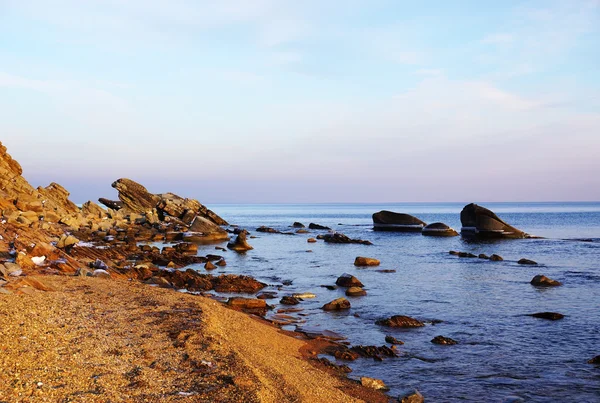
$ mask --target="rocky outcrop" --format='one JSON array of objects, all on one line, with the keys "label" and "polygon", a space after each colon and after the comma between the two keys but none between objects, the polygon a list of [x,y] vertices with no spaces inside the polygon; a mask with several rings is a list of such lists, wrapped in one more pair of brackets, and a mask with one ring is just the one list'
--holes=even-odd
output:
[{"label": "rocky outcrop", "polygon": [[124,206],[123,202],[119,201],[115,201],[104,198],[99,198],[98,201],[105,206],[110,209],[117,211],[123,208]]},{"label": "rocky outcrop", "polygon": [[424,323],[416,319],[412,318],[408,316],[400,315],[395,315],[389,318],[376,321],[376,324],[389,327],[410,328],[419,327],[423,327]]},{"label": "rocky outcrop", "polygon": [[464,206],[460,216],[462,225],[461,233],[464,237],[485,239],[494,238],[526,238],[530,235],[508,224],[502,220],[494,213],[490,210],[473,203]]},{"label": "rocky outcrop", "polygon": [[208,241],[214,241],[225,240],[229,239],[229,234],[223,229],[218,225],[204,217],[196,216],[190,226],[188,232],[201,236],[201,239]]},{"label": "rocky outcrop", "polygon": [[374,225],[373,229],[377,231],[415,232],[421,232],[426,223],[411,215],[402,213],[399,213],[383,210],[376,213],[374,213],[372,217]]},{"label": "rocky outcrop", "polygon": [[237,252],[244,252],[250,250],[254,249],[253,248],[247,241],[247,232],[245,231],[241,231],[237,236],[234,241],[228,243],[227,246],[228,248]]},{"label": "rocky outcrop", "polygon": [[422,231],[422,235],[428,236],[449,237],[457,236],[459,235],[457,231],[445,224],[440,222],[436,222],[428,225],[424,227]]}]

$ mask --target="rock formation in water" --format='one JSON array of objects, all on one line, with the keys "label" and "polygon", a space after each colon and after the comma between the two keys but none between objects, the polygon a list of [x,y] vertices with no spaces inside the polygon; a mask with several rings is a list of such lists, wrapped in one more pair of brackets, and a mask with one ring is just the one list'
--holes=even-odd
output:
[{"label": "rock formation in water", "polygon": [[436,222],[428,225],[424,227],[422,231],[422,235],[429,236],[448,237],[457,236],[459,235],[457,231],[445,224],[440,222]]},{"label": "rock formation in water", "polygon": [[374,213],[372,217],[374,225],[374,230],[379,231],[413,232],[421,232],[426,223],[415,217],[408,214],[392,212],[387,210],[383,210],[376,213]]},{"label": "rock formation in water", "polygon": [[462,225],[461,234],[465,237],[479,238],[483,239],[492,238],[526,238],[530,235],[508,224],[502,220],[494,213],[488,209],[472,203],[465,206],[461,212],[460,216]]}]

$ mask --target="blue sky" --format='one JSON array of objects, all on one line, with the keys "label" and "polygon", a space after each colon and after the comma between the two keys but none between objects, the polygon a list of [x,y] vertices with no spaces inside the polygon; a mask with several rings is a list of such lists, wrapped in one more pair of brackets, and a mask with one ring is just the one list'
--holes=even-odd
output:
[{"label": "blue sky", "polygon": [[115,195],[109,184],[118,177],[131,177],[155,192],[172,191],[208,202],[327,202],[600,200],[600,1],[427,1],[347,0],[343,1],[231,0],[212,1],[72,0],[41,1],[0,0],[0,139],[23,167],[25,176],[36,186],[56,181],[68,188],[77,202]]}]

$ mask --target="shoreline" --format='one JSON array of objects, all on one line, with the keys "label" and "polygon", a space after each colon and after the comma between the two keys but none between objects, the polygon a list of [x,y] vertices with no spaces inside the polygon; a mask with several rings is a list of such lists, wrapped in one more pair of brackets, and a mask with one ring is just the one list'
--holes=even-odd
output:
[{"label": "shoreline", "polygon": [[[0,391],[0,399],[11,401],[79,401],[105,401],[110,398],[119,401],[203,401],[278,402],[293,401],[334,402],[388,402],[391,398],[380,392],[365,388],[342,373],[325,366],[315,359],[328,342],[321,340],[312,341],[301,338],[300,334],[281,330],[262,320],[226,307],[211,299],[119,279],[73,278],[62,276],[27,276],[8,287],[14,293],[0,297],[0,326],[3,330],[1,365],[5,369],[0,375],[0,382],[11,387]],[[44,285],[46,292],[31,291]]]}]

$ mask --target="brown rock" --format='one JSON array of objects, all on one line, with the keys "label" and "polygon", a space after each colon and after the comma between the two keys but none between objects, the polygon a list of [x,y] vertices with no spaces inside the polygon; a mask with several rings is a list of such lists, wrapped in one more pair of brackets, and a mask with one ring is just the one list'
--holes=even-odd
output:
[{"label": "brown rock", "polygon": [[489,259],[491,261],[503,261],[504,259],[500,256],[496,254],[492,254]]},{"label": "brown rock", "polygon": [[324,305],[323,305],[322,309],[326,311],[343,310],[350,309],[351,305],[349,301],[347,299],[343,298],[338,298]]},{"label": "brown rock", "polygon": [[355,277],[347,273],[344,273],[343,275],[339,277],[336,281],[336,285],[343,287],[364,287],[364,285]]},{"label": "brown rock", "polygon": [[78,239],[71,235],[66,235],[66,234],[61,237],[59,241],[57,242],[56,247],[60,249],[67,249],[77,244],[79,241]]},{"label": "brown rock", "polygon": [[300,303],[300,301],[292,296],[285,296],[281,298],[280,303],[280,304],[287,305],[296,305]]},{"label": "brown rock", "polygon": [[562,283],[558,281],[549,278],[545,276],[540,274],[541,275],[536,275],[531,281],[530,283],[535,286],[545,287],[552,286],[558,286],[562,285]]},{"label": "brown rock", "polygon": [[472,203],[463,208],[460,216],[462,225],[461,234],[466,237],[483,238],[525,238],[529,236],[522,231],[502,221],[498,216],[488,209]]},{"label": "brown rock", "polygon": [[361,377],[361,385],[364,387],[371,388],[371,389],[388,391],[389,389],[382,380],[366,377]]},{"label": "brown rock", "polygon": [[208,261],[204,266],[205,269],[208,270],[212,270],[216,269],[216,267],[212,262]]},{"label": "brown rock", "polygon": [[345,291],[346,296],[366,296],[367,294],[367,292],[363,289],[360,287],[350,287]]},{"label": "brown rock", "polygon": [[416,391],[412,392],[414,393],[410,393],[403,396],[400,396],[398,400],[399,400],[400,403],[424,403],[424,398],[420,392]]},{"label": "brown rock", "polygon": [[450,338],[439,335],[438,335],[431,340],[431,343],[442,345],[453,345],[458,344],[458,342]]},{"label": "brown rock", "polygon": [[395,345],[403,345],[404,343],[403,341],[399,340],[394,337],[390,335],[388,335],[385,337],[385,341],[388,343]]},{"label": "brown rock", "polygon": [[411,328],[416,327],[423,327],[425,323],[419,322],[421,321],[415,319],[408,316],[399,315],[395,315],[389,318],[376,321],[376,324],[384,326],[393,327]]},{"label": "brown rock", "polygon": [[252,246],[248,244],[246,237],[247,237],[247,231],[243,231],[238,234],[234,242],[229,242],[227,245],[228,248],[233,250],[237,252],[244,252],[250,250],[254,249],[253,248]]},{"label": "brown rock", "polygon": [[318,241],[314,238],[308,238],[307,241],[309,243],[315,243]]},{"label": "brown rock", "polygon": [[354,263],[355,266],[376,266],[380,265],[380,261],[376,259],[367,257],[356,257]]},{"label": "brown rock", "polygon": [[537,262],[534,261],[529,259],[522,258],[516,263],[523,265],[537,265]]},{"label": "brown rock", "polygon": [[459,235],[457,231],[445,224],[440,222],[436,222],[428,225],[424,227],[422,231],[422,235],[428,236],[447,237],[457,236]]}]

